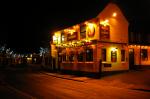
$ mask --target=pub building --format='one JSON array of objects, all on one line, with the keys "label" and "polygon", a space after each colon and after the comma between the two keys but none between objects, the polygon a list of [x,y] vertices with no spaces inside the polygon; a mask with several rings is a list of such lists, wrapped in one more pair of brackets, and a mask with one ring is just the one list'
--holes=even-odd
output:
[{"label": "pub building", "polygon": [[[51,55],[53,59],[52,64],[54,65],[51,67],[56,68],[61,70],[72,71],[94,73],[113,71],[122,71],[129,70],[129,51],[131,52],[133,46],[132,45],[128,46],[128,26],[129,24],[127,20],[117,5],[113,3],[109,3],[96,17],[91,19],[67,28],[57,31],[53,34],[53,40],[51,43]],[[143,50],[142,50],[144,54],[147,51]],[[132,55],[135,57],[137,56]]]}]

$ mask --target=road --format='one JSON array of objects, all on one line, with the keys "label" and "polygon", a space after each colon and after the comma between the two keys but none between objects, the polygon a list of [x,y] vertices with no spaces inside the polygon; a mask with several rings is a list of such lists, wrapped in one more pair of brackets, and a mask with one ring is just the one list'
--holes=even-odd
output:
[{"label": "road", "polygon": [[[3,71],[2,70],[1,77],[5,82],[4,86],[1,84],[1,88],[2,87],[5,87],[5,91],[7,88],[7,94],[10,93],[10,98],[20,99],[20,97],[22,97],[21,99],[25,98],[23,99],[81,99],[85,98],[90,99],[134,99],[150,99],[150,92],[141,91],[137,90],[133,90],[128,88],[113,86],[111,83],[110,86],[107,85],[112,82],[104,82],[108,84],[102,84],[103,80],[102,81],[101,83],[98,83],[98,80],[87,79],[82,81],[78,80],[65,79],[60,77],[48,75],[45,73],[37,71],[39,72],[36,72],[31,70],[25,69],[27,70],[21,69],[11,69]],[[2,99],[3,99],[3,97],[2,93],[0,94],[1,98]],[[2,88],[1,89],[1,92],[5,93],[2,90]],[[10,92],[14,92],[14,94],[12,93]],[[8,95],[7,99],[9,97]]]}]

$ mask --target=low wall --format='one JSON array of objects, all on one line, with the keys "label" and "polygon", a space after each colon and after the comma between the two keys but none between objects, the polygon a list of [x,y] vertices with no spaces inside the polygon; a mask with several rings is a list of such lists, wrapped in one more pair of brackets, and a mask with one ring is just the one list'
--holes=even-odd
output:
[{"label": "low wall", "polygon": [[96,72],[95,66],[96,68],[96,66],[94,62],[65,62],[61,63],[61,69],[63,70],[67,70],[78,71],[91,72]]}]

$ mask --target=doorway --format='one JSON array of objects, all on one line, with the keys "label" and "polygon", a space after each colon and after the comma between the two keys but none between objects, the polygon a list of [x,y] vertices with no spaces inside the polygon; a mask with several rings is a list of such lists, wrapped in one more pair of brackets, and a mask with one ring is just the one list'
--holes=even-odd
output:
[{"label": "doorway", "polygon": [[134,58],[134,50],[135,49],[131,48],[129,50],[129,68],[130,70],[134,70],[135,69]]}]

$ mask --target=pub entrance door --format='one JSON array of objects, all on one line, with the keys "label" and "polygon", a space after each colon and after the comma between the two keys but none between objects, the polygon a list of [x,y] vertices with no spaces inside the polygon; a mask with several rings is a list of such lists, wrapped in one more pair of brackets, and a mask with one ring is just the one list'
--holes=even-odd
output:
[{"label": "pub entrance door", "polygon": [[129,50],[129,68],[130,70],[134,70],[135,69],[134,58],[134,50],[135,49],[131,48]]}]

